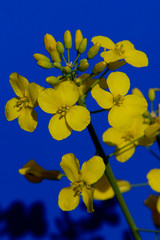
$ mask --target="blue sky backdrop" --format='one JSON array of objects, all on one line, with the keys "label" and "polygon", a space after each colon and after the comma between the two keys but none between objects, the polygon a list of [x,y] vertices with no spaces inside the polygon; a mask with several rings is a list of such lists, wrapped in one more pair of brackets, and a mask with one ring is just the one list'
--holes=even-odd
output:
[{"label": "blue sky backdrop", "polygon": [[[108,1],[104,0],[94,1],[89,0],[73,1],[37,0],[32,1],[10,0],[0,2],[0,21],[1,31],[0,44],[1,48],[0,67],[0,79],[1,83],[0,92],[1,99],[0,104],[1,160],[0,175],[0,239],[18,239],[28,240],[36,239],[75,240],[132,239],[128,232],[128,226],[118,205],[115,200],[100,202],[94,200],[95,214],[88,214],[82,203],[75,211],[68,213],[62,212],[58,206],[58,193],[64,187],[68,186],[69,182],[66,178],[59,182],[45,181],[39,184],[31,184],[22,176],[18,174],[18,169],[31,159],[35,161],[46,169],[60,169],[59,164],[63,155],[72,151],[81,163],[91,158],[96,153],[87,129],[81,132],[73,132],[69,138],[59,142],[53,139],[48,130],[48,125],[51,115],[43,112],[37,107],[39,121],[36,130],[32,133],[21,130],[17,121],[7,122],[4,112],[4,108],[7,101],[15,96],[9,82],[9,76],[12,72],[16,72],[25,77],[31,82],[35,82],[44,87],[50,87],[44,80],[49,76],[59,73],[53,69],[47,70],[39,67],[33,57],[34,52],[48,55],[44,48],[43,39],[46,33],[52,34],[57,41],[63,41],[63,35],[66,30],[70,30],[74,39],[75,30],[81,29],[83,36],[88,38],[88,49],[93,45],[90,41],[93,36],[102,35],[111,38],[115,43],[122,40],[130,40],[138,50],[144,51],[149,59],[149,67],[140,69],[127,65],[123,66],[120,70],[126,73],[131,81],[131,88],[138,87],[146,97],[149,88],[160,87],[160,73],[159,69],[160,39],[159,29],[160,19],[159,9],[160,5],[158,0],[150,1],[125,0],[119,1]],[[113,157],[109,160],[117,179],[123,179],[135,183],[146,182],[146,175],[151,168],[160,168],[160,162],[143,148],[138,147],[134,156],[125,163],[120,163]],[[129,192],[124,194],[125,199],[136,223],[139,228],[154,229],[150,210],[144,206],[144,201],[153,191],[148,187],[133,189]],[[102,134],[108,127],[106,112],[92,115],[92,121],[101,142]],[[100,108],[89,95],[87,102],[88,110],[95,110]],[[143,239],[154,239],[154,233],[142,233]],[[114,149],[103,144],[106,154],[111,153]],[[159,155],[159,150],[156,142],[151,148]],[[157,93],[154,108],[158,106],[160,93]],[[97,60],[102,59],[98,57],[91,61],[91,70]],[[71,56],[76,57],[74,49]],[[85,53],[82,58],[86,57]]]}]

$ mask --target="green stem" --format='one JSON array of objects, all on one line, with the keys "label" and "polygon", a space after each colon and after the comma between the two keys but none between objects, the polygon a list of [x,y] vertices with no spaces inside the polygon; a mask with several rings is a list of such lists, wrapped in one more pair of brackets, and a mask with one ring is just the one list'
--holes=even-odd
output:
[{"label": "green stem", "polygon": [[160,230],[153,230],[145,229],[137,228],[137,231],[141,231],[155,233],[160,233]]},{"label": "green stem", "polygon": [[68,59],[68,63],[70,63],[70,58],[69,49],[67,49]]},{"label": "green stem", "polygon": [[76,58],[71,67],[73,67],[76,62],[77,62],[80,55],[80,53],[78,53]]},{"label": "green stem", "polygon": [[156,232],[155,235],[155,240],[158,240],[159,234],[159,232]]},{"label": "green stem", "polygon": [[139,187],[148,186],[148,183],[139,183],[137,184],[133,184],[129,185],[132,187],[130,188],[135,187]]},{"label": "green stem", "polygon": [[67,64],[67,62],[63,54],[62,53],[62,57],[66,64]]},{"label": "green stem", "polygon": [[148,147],[145,148],[153,155],[153,156],[159,160],[160,160],[160,157],[152,150]]},{"label": "green stem", "polygon": [[141,238],[138,232],[135,224],[130,213],[126,204],[120,191],[113,173],[109,163],[108,158],[105,154],[105,153],[99,141],[95,131],[91,123],[88,126],[88,130],[92,139],[96,149],[99,154],[103,159],[106,166],[105,173],[115,193],[115,195],[119,203],[125,217],[128,223],[135,240],[141,240]]},{"label": "green stem", "polygon": [[106,109],[99,109],[101,110],[91,111],[89,112],[92,114],[93,114],[101,112],[106,111]]},{"label": "green stem", "polygon": [[92,72],[89,76],[82,80],[82,83],[94,75],[93,74]]}]

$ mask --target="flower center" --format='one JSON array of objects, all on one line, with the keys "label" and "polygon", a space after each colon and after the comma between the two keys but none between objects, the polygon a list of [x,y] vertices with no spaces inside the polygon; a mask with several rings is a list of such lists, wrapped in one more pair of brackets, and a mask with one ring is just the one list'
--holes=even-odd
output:
[{"label": "flower center", "polygon": [[63,107],[58,108],[57,113],[60,114],[60,117],[64,117],[68,111],[69,109],[69,107],[65,105],[61,106]]},{"label": "flower center", "polygon": [[126,131],[122,137],[125,141],[133,141],[134,139],[134,137],[132,133],[128,131],[127,132]]},{"label": "flower center", "polygon": [[75,193],[74,196],[80,196],[82,192],[84,186],[86,186],[88,190],[91,186],[91,185],[83,181],[79,181],[77,182],[72,183],[73,189]]},{"label": "flower center", "polygon": [[29,100],[25,97],[20,97],[22,98],[18,98],[16,105],[13,107],[17,108],[17,111],[19,111],[23,108],[28,107],[29,103]]},{"label": "flower center", "polygon": [[117,95],[117,96],[113,98],[113,100],[114,104],[120,106],[122,104],[123,104],[124,99],[121,95]]},{"label": "flower center", "polygon": [[123,55],[125,51],[124,48],[123,44],[116,44],[114,51],[116,55],[121,56]]}]

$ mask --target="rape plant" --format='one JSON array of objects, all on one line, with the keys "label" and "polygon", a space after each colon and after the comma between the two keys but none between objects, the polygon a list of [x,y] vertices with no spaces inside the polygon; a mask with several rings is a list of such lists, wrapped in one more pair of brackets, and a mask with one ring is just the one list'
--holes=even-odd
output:
[{"label": "rape plant", "polygon": [[[35,83],[29,83],[27,79],[17,73],[11,73],[9,81],[14,91],[17,96],[8,101],[5,107],[6,120],[11,121],[18,118],[18,122],[21,128],[26,131],[33,132],[37,126],[38,118],[34,108],[38,106],[46,113],[51,114],[51,118],[48,125],[49,132],[54,139],[60,141],[70,136],[73,131],[82,131],[87,127],[96,149],[96,155],[89,160],[84,162],[80,171],[80,164],[74,153],[68,153],[63,156],[60,165],[64,172],[52,170],[46,170],[40,166],[32,159],[21,168],[18,172],[25,176],[27,180],[33,183],[40,183],[43,179],[58,180],[66,176],[71,182],[70,186],[62,189],[59,194],[58,201],[59,207],[64,211],[69,211],[73,210],[78,206],[81,194],[88,213],[94,212],[93,199],[106,200],[115,196],[123,212],[135,240],[141,240],[140,231],[146,231],[137,227],[133,219],[123,198],[122,193],[128,191],[133,187],[128,181],[120,180],[116,180],[109,163],[110,157],[114,155],[118,161],[124,162],[130,159],[134,153],[137,146],[147,147],[155,142],[160,132],[160,107],[154,111],[152,104],[155,98],[155,92],[160,89],[149,89],[149,98],[152,108],[151,112],[147,111],[148,105],[147,101],[139,89],[133,89],[131,94],[127,94],[130,88],[130,81],[128,76],[124,73],[116,70],[127,63],[135,67],[144,67],[148,66],[148,59],[146,54],[140,51],[135,49],[134,45],[128,40],[122,41],[115,44],[108,38],[104,36],[97,36],[92,38],[93,46],[88,50],[86,58],[79,60],[80,56],[87,50],[87,39],[83,37],[82,32],[77,30],[75,36],[75,48],[77,55],[73,62],[70,59],[70,50],[72,47],[72,36],[68,29],[64,34],[64,45],[60,41],[56,42],[52,35],[46,34],[44,38],[44,45],[50,57],[37,53],[33,55],[36,60],[38,65],[47,69],[56,68],[61,72],[59,76],[51,76],[46,78],[46,82],[50,84],[49,88],[42,87]],[[100,112],[103,111],[108,111],[108,123],[112,126],[104,132],[102,137],[104,142],[108,145],[116,147],[114,152],[106,155],[101,145],[91,122],[91,114]],[[156,227],[160,227],[160,196],[150,195],[145,203],[153,212],[153,220]],[[153,169],[147,174],[148,184],[152,189],[160,193],[160,169]],[[90,112],[86,105],[86,99],[90,91],[93,98],[102,109]],[[102,61],[95,64],[89,74],[84,73],[88,69],[90,62],[101,50]],[[67,61],[64,55],[65,48],[67,51]],[[150,230],[153,232],[158,232],[158,230]]]}]

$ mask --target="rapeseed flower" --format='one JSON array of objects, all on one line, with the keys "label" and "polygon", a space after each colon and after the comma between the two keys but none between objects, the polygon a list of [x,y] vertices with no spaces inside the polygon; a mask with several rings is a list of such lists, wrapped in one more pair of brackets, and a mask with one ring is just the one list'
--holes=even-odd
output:
[{"label": "rapeseed flower", "polygon": [[27,79],[17,73],[12,73],[9,80],[12,87],[17,97],[13,98],[7,102],[6,106],[5,107],[5,114],[8,121],[11,121],[17,118],[18,118],[18,122],[21,128],[26,131],[33,132],[35,129],[37,125],[38,121],[38,116],[35,110],[34,111],[34,107],[38,106],[38,104],[37,99],[39,94],[42,89],[42,87],[35,83],[29,83]]},{"label": "rapeseed flower", "polygon": [[147,175],[148,183],[153,190],[160,193],[160,169],[152,169],[152,171],[151,169]]},{"label": "rapeseed flower", "polygon": [[79,96],[79,91],[77,86],[73,82],[69,81],[65,81],[65,82],[60,83],[56,89],[53,89],[49,88],[42,91],[40,95],[38,100],[40,108],[45,112],[53,114],[53,116],[50,121],[49,124],[49,131],[53,138],[57,140],[61,140],[68,137],[71,133],[72,129],[76,131],[81,131],[87,127],[87,126],[90,122],[90,114],[88,110],[84,107],[83,106],[75,105],[78,100]]},{"label": "rapeseed flower", "polygon": [[113,72],[108,76],[107,80],[107,84],[110,91],[110,92],[104,90],[97,84],[91,91],[92,97],[97,101],[98,105],[105,109],[110,109],[109,111],[108,118],[109,124],[113,127],[119,129],[125,128],[125,129],[131,126],[133,119],[133,117],[137,115],[138,114],[142,114],[146,111],[147,107],[147,102],[144,97],[136,94],[125,95],[128,93],[130,86],[130,81],[128,77],[125,73],[121,72]]},{"label": "rapeseed flower", "polygon": [[69,211],[73,210],[78,206],[80,199],[80,195],[82,195],[83,202],[85,203],[88,212],[92,212],[94,211],[93,206],[93,198],[94,190],[91,186],[91,183],[92,184],[99,180],[104,173],[105,169],[105,165],[102,158],[98,156],[94,156],[89,160],[83,163],[81,170],[80,171],[80,167],[78,159],[71,153],[63,155],[60,165],[61,167],[65,173],[67,177],[71,182],[71,186],[62,189],[59,194],[58,204],[60,208],[64,211]]},{"label": "rapeseed flower", "polygon": [[105,49],[109,49],[109,51],[105,51],[101,53],[101,57],[105,59],[103,60],[108,63],[114,62],[124,59],[126,62],[135,67],[141,67],[148,66],[148,60],[147,55],[143,52],[135,49],[134,45],[129,41],[127,40],[121,41],[115,44],[113,41],[106,37],[102,36],[95,36],[97,37],[93,37],[91,41],[95,44],[98,43]]}]

